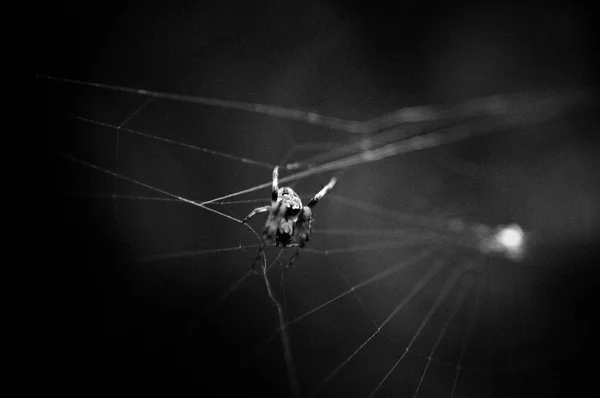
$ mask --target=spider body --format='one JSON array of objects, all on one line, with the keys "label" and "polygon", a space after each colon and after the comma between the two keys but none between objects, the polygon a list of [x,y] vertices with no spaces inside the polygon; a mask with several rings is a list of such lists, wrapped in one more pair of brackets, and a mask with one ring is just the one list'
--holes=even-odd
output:
[{"label": "spider body", "polygon": [[[330,190],[335,186],[336,179],[332,178],[328,184],[324,187],[310,200],[306,206],[303,206],[301,199],[292,188],[286,187],[278,188],[278,165],[273,169],[273,177],[271,197],[271,205],[256,208],[241,222],[245,223],[257,213],[265,212],[269,212],[263,231],[263,241],[257,258],[259,258],[265,245],[272,245],[283,248],[296,247],[303,248],[310,238],[312,223],[312,209],[321,198]],[[298,250],[296,253],[286,268],[294,261],[298,254]]]},{"label": "spider body", "polygon": [[[278,190],[277,202],[273,204],[263,232],[263,238],[266,243],[270,243],[280,247],[291,247],[303,244],[298,241],[298,232],[306,221],[310,224],[311,220],[306,218],[300,197],[295,193],[293,189],[287,187],[283,187]],[[273,234],[273,225],[277,227]]]}]

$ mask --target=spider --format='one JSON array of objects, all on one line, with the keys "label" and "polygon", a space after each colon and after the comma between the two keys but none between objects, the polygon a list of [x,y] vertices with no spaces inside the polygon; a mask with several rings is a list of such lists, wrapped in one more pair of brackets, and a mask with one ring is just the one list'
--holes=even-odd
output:
[{"label": "spider", "polygon": [[271,205],[256,208],[241,221],[245,224],[251,217],[259,213],[269,212],[263,231],[263,239],[257,256],[253,264],[254,269],[266,245],[273,245],[284,248],[298,247],[290,262],[283,269],[289,268],[299,254],[299,250],[304,247],[310,238],[312,219],[312,209],[325,194],[335,186],[337,179],[333,177],[329,183],[325,186],[303,207],[301,200],[292,188],[286,187],[278,188],[278,177],[279,165],[273,169],[272,180]]}]

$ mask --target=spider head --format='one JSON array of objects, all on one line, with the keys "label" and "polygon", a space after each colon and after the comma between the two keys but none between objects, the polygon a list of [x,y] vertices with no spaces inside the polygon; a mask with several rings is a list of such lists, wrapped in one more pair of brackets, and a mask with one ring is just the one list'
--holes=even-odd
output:
[{"label": "spider head", "polygon": [[278,202],[285,204],[287,208],[286,217],[289,218],[296,218],[303,208],[302,203],[300,197],[296,194],[294,190],[288,187],[281,187],[278,192]]}]

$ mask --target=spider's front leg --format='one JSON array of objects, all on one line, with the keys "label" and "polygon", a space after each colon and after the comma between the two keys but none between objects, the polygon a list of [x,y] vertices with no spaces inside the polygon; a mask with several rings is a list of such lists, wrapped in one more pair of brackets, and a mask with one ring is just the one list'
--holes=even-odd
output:
[{"label": "spider's front leg", "polygon": [[318,192],[315,195],[309,202],[307,205],[310,208],[314,207],[323,196],[330,190],[334,187],[337,181],[337,179],[336,178],[332,178],[329,183],[325,186]]},{"label": "spider's front leg", "polygon": [[278,199],[278,189],[279,191],[278,182],[278,172],[279,166],[275,166],[275,167],[272,174],[272,196],[271,198],[272,204],[276,203]]},{"label": "spider's front leg", "polygon": [[275,205],[278,199],[278,172],[279,166],[275,166],[272,175],[272,189],[271,202],[271,206],[263,206],[255,209],[242,220],[243,223],[245,223],[256,214],[266,212],[272,209],[275,210]]}]

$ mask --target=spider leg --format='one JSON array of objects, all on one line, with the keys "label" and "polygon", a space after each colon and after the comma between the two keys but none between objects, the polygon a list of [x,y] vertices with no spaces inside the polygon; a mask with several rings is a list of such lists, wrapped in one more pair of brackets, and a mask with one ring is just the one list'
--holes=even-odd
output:
[{"label": "spider leg", "polygon": [[288,269],[294,262],[298,257],[300,253],[300,247],[298,247],[295,252],[286,266],[282,267],[283,272],[284,271]]},{"label": "spider leg", "polygon": [[316,205],[321,198],[330,190],[334,187],[337,181],[337,179],[336,178],[332,178],[329,183],[325,186],[318,192],[315,195],[312,199],[308,202],[307,207],[311,208]]},{"label": "spider leg", "polygon": [[275,167],[272,174],[272,195],[271,199],[272,203],[273,203],[277,202],[278,196],[278,192],[279,188],[278,185],[278,172],[279,166],[275,166]]},{"label": "spider leg", "polygon": [[250,218],[259,213],[265,212],[270,210],[271,208],[271,206],[265,206],[257,208],[256,208],[250,213],[242,220],[242,223],[246,223]]},{"label": "spider leg", "polygon": [[297,223],[296,234],[296,240],[301,249],[306,245],[306,242],[310,239],[312,218],[312,214],[311,210],[308,206],[304,206],[303,210],[301,212]]},{"label": "spider leg", "polygon": [[257,275],[261,274],[257,271],[257,265],[259,265],[260,267],[263,251],[264,253],[264,249],[265,245],[264,242],[261,242],[258,253],[253,262],[252,267],[252,272]]}]

